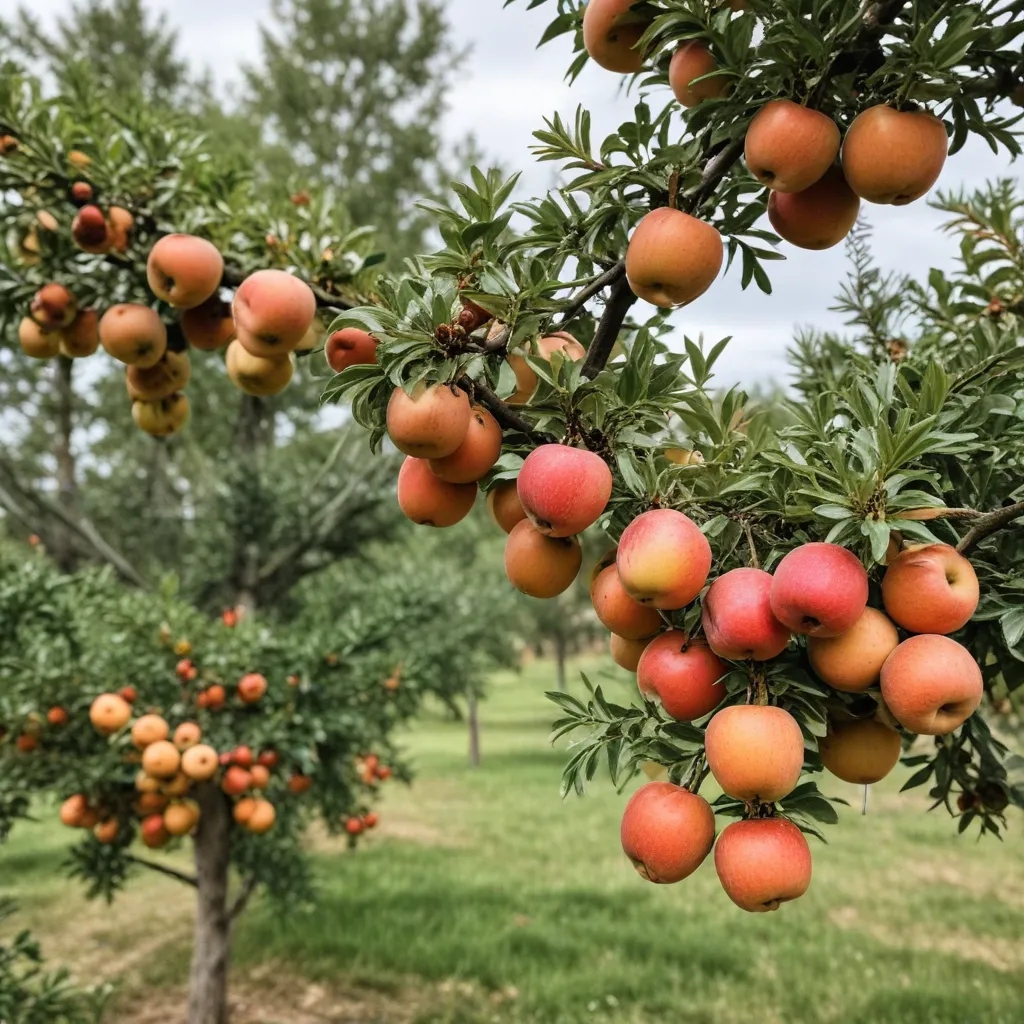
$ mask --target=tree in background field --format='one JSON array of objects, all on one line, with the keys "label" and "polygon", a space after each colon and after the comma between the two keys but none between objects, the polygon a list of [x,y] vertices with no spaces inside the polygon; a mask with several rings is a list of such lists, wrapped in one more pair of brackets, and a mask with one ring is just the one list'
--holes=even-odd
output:
[{"label": "tree in background field", "polygon": [[[717,390],[712,369],[728,341],[667,340],[669,310],[699,300],[724,270],[770,294],[769,262],[784,259],[781,242],[816,251],[840,243],[854,228],[862,201],[897,206],[922,199],[971,135],[1019,156],[1019,118],[999,101],[1024,96],[1024,1],[954,7],[938,2],[795,0],[710,5],[694,0],[554,0],[544,40],[573,40],[570,79],[590,60],[629,79],[640,92],[632,118],[602,140],[592,139],[590,112],[555,113],[537,133],[536,157],[562,165],[566,182],[545,196],[512,204],[515,179],[474,169],[448,203],[431,204],[445,245],[376,283],[373,302],[340,315],[334,326],[371,332],[378,340],[376,365],[347,367],[328,388],[327,398],[347,402],[375,445],[386,435],[408,456],[399,477],[398,503],[415,522],[454,526],[482,488],[507,535],[505,571],[516,590],[548,600],[572,588],[583,561],[578,535],[594,526],[618,546],[593,579],[591,597],[621,666],[637,672],[641,701],[618,707],[588,683],[589,697],[550,693],[561,713],[553,735],[574,737],[562,790],[583,792],[603,762],[622,787],[649,761],[669,778],[638,790],[623,815],[623,848],[645,879],[678,882],[703,862],[715,843],[715,814],[736,818],[717,839],[715,865],[728,896],[746,911],[771,910],[806,891],[812,866],[806,833],[839,821],[821,774],[867,784],[883,778],[901,758],[964,829],[1000,833],[1009,804],[1024,806],[1023,762],[994,734],[989,721],[1017,701],[1024,683],[1024,597],[1017,556],[1023,507],[1020,197],[1003,184],[970,196],[937,195],[961,240],[962,271],[917,284],[873,269],[862,232],[850,236],[855,271],[840,300],[858,330],[853,337],[808,334],[794,352],[798,394],[759,405],[740,389]],[[710,773],[724,790],[712,807],[697,792]]]}]

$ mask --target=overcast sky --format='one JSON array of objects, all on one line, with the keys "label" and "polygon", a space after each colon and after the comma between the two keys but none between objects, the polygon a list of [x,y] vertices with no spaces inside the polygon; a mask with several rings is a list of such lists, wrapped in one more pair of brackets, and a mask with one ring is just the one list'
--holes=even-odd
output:
[{"label": "overcast sky", "polygon": [[[591,64],[571,89],[562,81],[572,43],[565,36],[537,50],[536,42],[550,17],[551,4],[529,12],[525,0],[503,10],[502,0],[449,0],[450,22],[460,30],[453,46],[470,48],[468,59],[460,67],[445,123],[446,136],[453,142],[473,132],[481,148],[508,169],[525,169],[523,195],[544,192],[552,183],[553,164],[529,165],[530,134],[555,110],[570,116],[581,102],[594,114],[593,139],[598,140],[631,113],[633,100],[619,94],[620,77]],[[770,264],[774,295],[739,288],[739,273],[730,273],[693,305],[674,315],[679,329],[694,337],[702,333],[710,342],[729,334],[735,338],[719,364],[719,381],[751,383],[784,376],[784,353],[796,325],[838,325],[839,319],[827,310],[844,271],[843,246],[817,254],[782,245],[788,261]],[[236,76],[239,63],[258,57],[258,22],[268,16],[269,0],[148,0],[153,9],[165,10],[180,32],[182,49],[198,66],[210,68],[219,84],[227,88]],[[941,216],[920,201],[905,208],[864,205],[875,231],[873,244],[880,265],[921,275],[933,266],[949,266],[955,248],[939,230]],[[993,155],[984,144],[974,141],[947,163],[939,185],[946,189],[980,185],[988,178],[1008,174],[1006,154]],[[31,0],[32,12],[46,19],[68,9],[68,0]]]}]

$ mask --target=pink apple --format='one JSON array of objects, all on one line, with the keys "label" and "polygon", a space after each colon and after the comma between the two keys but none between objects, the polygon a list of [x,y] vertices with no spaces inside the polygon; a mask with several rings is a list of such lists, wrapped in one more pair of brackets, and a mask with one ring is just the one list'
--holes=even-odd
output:
[{"label": "pink apple", "polygon": [[702,622],[705,635],[712,650],[721,657],[736,661],[750,660],[763,661],[776,657],[787,647],[790,631],[776,619],[771,610],[770,595],[773,576],[757,568],[737,568],[714,580],[702,602]]},{"label": "pink apple", "polygon": [[722,678],[729,672],[729,666],[716,656],[704,642],[691,640],[680,630],[669,630],[656,638],[648,645],[641,656],[637,669],[638,688],[646,697],[659,699],[666,713],[673,718],[682,721],[692,721],[708,714],[725,698],[726,688]]},{"label": "pink apple", "polygon": [[712,556],[709,543],[695,523],[685,515],[672,509],[656,509],[641,514],[627,526],[620,539],[617,557],[619,577],[627,593],[639,602],[661,609],[679,609],[692,602],[704,586],[711,566]]},{"label": "pink apple", "polygon": [[974,613],[979,601],[979,583],[971,563],[948,544],[932,544],[904,550],[890,563],[882,582],[882,594],[887,613],[897,624],[914,633],[946,634],[954,632],[964,626]]},{"label": "pink apple", "polygon": [[595,522],[604,511],[612,492],[612,474],[604,460],[594,453],[560,444],[547,444],[534,449],[525,460],[517,481],[519,500],[535,528],[547,536],[566,537],[580,533]]},{"label": "pink apple", "polygon": [[789,552],[775,569],[770,595],[771,610],[779,621],[794,633],[828,637],[840,635],[853,627],[863,614],[868,599],[868,576],[859,559],[850,551],[838,545],[825,543],[807,543]]},{"label": "pink apple", "polygon": [[785,819],[774,817],[738,821],[726,827],[719,837],[715,850],[715,867],[726,894],[741,909],[751,912],[774,911],[784,902],[798,898],[806,892],[811,880],[812,867],[809,847],[804,836],[796,825]]}]

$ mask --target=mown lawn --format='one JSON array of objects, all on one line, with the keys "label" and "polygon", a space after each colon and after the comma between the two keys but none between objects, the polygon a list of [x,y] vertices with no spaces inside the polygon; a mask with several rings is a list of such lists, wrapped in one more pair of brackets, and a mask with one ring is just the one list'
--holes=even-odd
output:
[{"label": "mown lawn", "polygon": [[[235,943],[244,1021],[574,1022],[809,1022],[860,1024],[1015,1024],[1024,1020],[1024,822],[1017,814],[1005,843],[959,835],[943,813],[926,814],[923,793],[898,795],[898,778],[874,789],[867,817],[859,815],[859,790],[836,782],[831,789],[854,803],[825,846],[814,842],[814,880],[807,896],[771,915],[747,915],[733,906],[719,888],[711,861],[678,886],[654,887],[637,878],[618,847],[618,822],[624,800],[602,779],[585,799],[558,799],[558,778],[565,755],[548,747],[550,666],[542,663],[496,679],[483,713],[483,767],[467,766],[465,726],[430,717],[408,737],[420,774],[413,789],[392,788],[383,808],[382,827],[354,856],[327,840],[313,839],[321,894],[317,907],[285,917],[260,904],[247,916]],[[111,913],[83,901],[74,885],[57,880],[66,834],[51,825],[22,827],[0,855],[0,890],[18,894],[25,911],[18,921],[38,928],[51,954],[68,959],[81,975],[123,975],[124,993],[112,1020],[176,1021],[174,1013],[145,1015],[139,1005],[177,1000],[188,949],[188,892],[146,876]],[[602,676],[604,663],[591,661],[587,670]],[[620,675],[609,688],[632,686]]]}]

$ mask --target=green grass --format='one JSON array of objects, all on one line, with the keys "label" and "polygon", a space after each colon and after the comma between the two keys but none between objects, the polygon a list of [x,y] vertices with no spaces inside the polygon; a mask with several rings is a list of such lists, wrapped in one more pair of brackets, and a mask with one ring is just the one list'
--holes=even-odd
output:
[{"label": "green grass", "polygon": [[[475,771],[467,765],[465,726],[435,718],[423,721],[407,739],[419,771],[414,788],[391,787],[382,811],[382,829],[354,855],[320,844],[315,858],[321,896],[315,909],[284,919],[265,905],[256,905],[239,932],[235,951],[243,973],[271,963],[313,983],[355,985],[397,996],[416,986],[425,994],[418,1021],[579,1022],[839,1022],[851,1024],[1008,1024],[1024,1020],[1024,865],[1019,814],[1005,843],[959,835],[944,813],[925,814],[922,793],[897,794],[903,773],[874,790],[867,817],[850,808],[826,845],[813,842],[814,879],[807,896],[771,915],[748,915],[733,906],[720,889],[710,860],[691,878],[676,886],[656,887],[640,881],[620,852],[617,827],[625,798],[601,780],[584,799],[559,800],[558,781],[564,754],[548,747],[550,666],[538,663],[519,676],[499,676],[483,709],[483,766]],[[12,880],[32,923],[50,931],[73,896],[67,883],[53,881],[64,839],[58,829],[34,826],[20,831],[0,856],[0,878]],[[165,984],[179,977],[186,944],[178,932],[171,949],[146,971],[147,981]],[[827,789],[860,805],[855,787],[826,783]],[[156,886],[172,900],[176,891],[147,879],[134,893]]]}]

